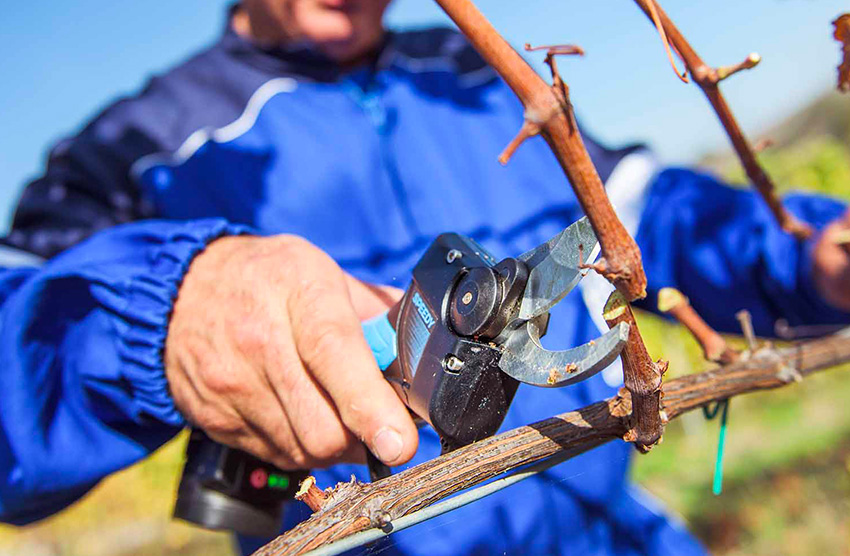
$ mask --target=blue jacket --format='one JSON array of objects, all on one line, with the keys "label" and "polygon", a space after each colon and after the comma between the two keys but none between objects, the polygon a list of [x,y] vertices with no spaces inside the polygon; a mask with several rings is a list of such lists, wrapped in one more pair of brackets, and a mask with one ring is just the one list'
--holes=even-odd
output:
[{"label": "blue jacket", "polygon": [[[50,515],[77,499],[104,477],[147,456],[185,425],[168,392],[161,356],[170,311],[183,275],[193,256],[214,238],[247,230],[265,234],[292,233],[307,237],[360,279],[404,287],[419,256],[435,235],[448,230],[470,235],[498,255],[517,254],[545,240],[582,213],[551,152],[540,138],[525,143],[505,169],[495,159],[521,125],[523,110],[513,94],[457,33],[445,29],[390,35],[374,68],[345,73],[308,49],[260,49],[227,31],[217,44],[151,82],[139,95],[116,102],[75,136],[54,147],[45,174],[25,189],[0,256],[0,520],[21,525]],[[585,135],[586,144],[625,222],[637,235],[649,279],[649,309],[660,287],[679,287],[715,328],[736,331],[735,310],[749,308],[758,332],[769,336],[778,317],[795,324],[850,322],[850,316],[830,309],[814,291],[809,269],[812,241],[799,243],[779,231],[761,200],[748,191],[729,189],[710,176],[681,169],[658,171],[645,148],[606,149]],[[703,553],[695,541],[626,479],[631,447],[614,441],[516,487],[391,538],[387,554],[458,554],[687,555]],[[514,427],[611,396],[621,381],[616,365],[593,379],[561,391],[521,387],[503,427]],[[589,276],[554,312],[547,341],[552,348],[575,345],[594,338],[607,283]],[[839,202],[797,195],[786,200],[793,213],[819,227],[842,212]],[[362,466],[339,466],[316,474],[322,486],[364,474]],[[433,432],[424,429],[415,464],[438,454],[440,448]],[[286,528],[308,515],[306,508],[294,503],[286,514]],[[42,267],[33,255],[49,259]]]}]

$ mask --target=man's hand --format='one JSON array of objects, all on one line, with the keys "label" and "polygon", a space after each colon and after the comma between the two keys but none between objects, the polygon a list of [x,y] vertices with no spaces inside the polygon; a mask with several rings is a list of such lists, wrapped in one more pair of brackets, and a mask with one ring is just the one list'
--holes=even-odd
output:
[{"label": "man's hand", "polygon": [[824,230],[815,247],[813,260],[814,268],[814,278],[817,289],[827,302],[839,309],[850,312],[850,240],[850,209],[843,217],[830,225]]},{"label": "man's hand", "polygon": [[175,403],[189,421],[203,429],[215,440],[246,451],[286,469],[326,466],[341,461],[363,461],[362,440],[381,461],[394,466],[408,461],[416,451],[419,436],[410,415],[389,383],[384,379],[363,336],[360,322],[389,308],[401,295],[400,290],[366,285],[343,272],[322,250],[295,236],[270,237],[230,237],[217,240],[194,260],[180,289],[169,327],[165,352],[166,373]]}]

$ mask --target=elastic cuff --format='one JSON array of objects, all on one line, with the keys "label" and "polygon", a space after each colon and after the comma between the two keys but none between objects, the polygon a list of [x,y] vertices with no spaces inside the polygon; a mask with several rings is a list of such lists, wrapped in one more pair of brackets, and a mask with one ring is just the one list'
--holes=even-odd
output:
[{"label": "elastic cuff", "polygon": [[247,227],[232,225],[223,219],[193,220],[176,226],[167,234],[162,244],[154,248],[149,258],[149,272],[132,278],[128,289],[129,299],[126,312],[129,326],[119,339],[119,353],[123,363],[123,374],[132,386],[134,397],[141,411],[171,425],[182,426],[186,423],[174,404],[165,375],[163,355],[170,316],[182,281],[193,259],[213,241],[224,236],[251,233]]}]

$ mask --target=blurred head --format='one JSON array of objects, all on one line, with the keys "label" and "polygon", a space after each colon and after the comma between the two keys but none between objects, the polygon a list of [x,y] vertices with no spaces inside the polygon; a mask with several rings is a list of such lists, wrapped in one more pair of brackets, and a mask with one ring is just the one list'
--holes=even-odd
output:
[{"label": "blurred head", "polygon": [[237,32],[262,44],[283,44],[301,41],[310,42],[330,58],[342,64],[351,64],[371,52],[380,42],[383,35],[382,16],[391,0],[242,0],[240,8],[234,16],[233,25]]}]

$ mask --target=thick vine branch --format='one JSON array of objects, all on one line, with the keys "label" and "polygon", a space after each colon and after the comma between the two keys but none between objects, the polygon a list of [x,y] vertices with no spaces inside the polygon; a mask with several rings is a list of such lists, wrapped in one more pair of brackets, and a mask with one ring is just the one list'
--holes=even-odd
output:
[{"label": "thick vine branch", "polygon": [[741,129],[719,88],[720,81],[741,70],[753,67],[759,62],[758,55],[751,54],[744,62],[731,67],[714,69],[706,64],[655,0],[634,0],[638,5],[653,22],[660,25],[662,36],[669,40],[684,62],[688,70],[710,102],[731,141],[748,177],[763,197],[783,230],[802,239],[808,238],[814,232],[810,227],[787,212],[778,197],[774,183],[758,162],[754,151]]},{"label": "thick vine branch", "polygon": [[635,444],[636,448],[643,452],[647,452],[661,439],[666,421],[662,406],[662,378],[668,366],[666,361],[654,361],[650,356],[641,337],[637,323],[630,306],[617,290],[610,295],[603,312],[603,316],[610,329],[622,322],[629,323],[629,341],[620,354],[623,368],[624,385],[630,396],[632,409],[628,432],[623,439]]},{"label": "thick vine branch", "polygon": [[545,138],[568,178],[584,211],[587,215],[600,242],[604,265],[599,267],[603,273],[629,301],[646,296],[646,280],[639,249],[616,215],[578,131],[567,95],[568,89],[560,78],[555,78],[559,86],[550,87],[503,38],[470,0],[435,0],[456,24],[486,61],[499,73],[519,98],[525,109],[525,122],[517,137],[505,152],[509,155],[525,139],[539,133]]},{"label": "thick vine branch", "polygon": [[[311,518],[259,550],[256,556],[290,556],[300,554],[363,530],[375,527],[391,529],[393,520],[434,503],[453,494],[491,479],[512,469],[559,454],[577,455],[609,441],[621,438],[628,433],[631,401],[627,391],[623,388],[618,395],[610,399],[533,424],[517,428],[457,450],[374,483],[343,483],[324,493],[320,509]],[[837,334],[783,349],[762,348],[746,359],[716,369],[671,380],[664,387],[665,411],[669,420],[702,406],[749,392],[784,386],[816,371],[850,361],[850,328]]]}]

